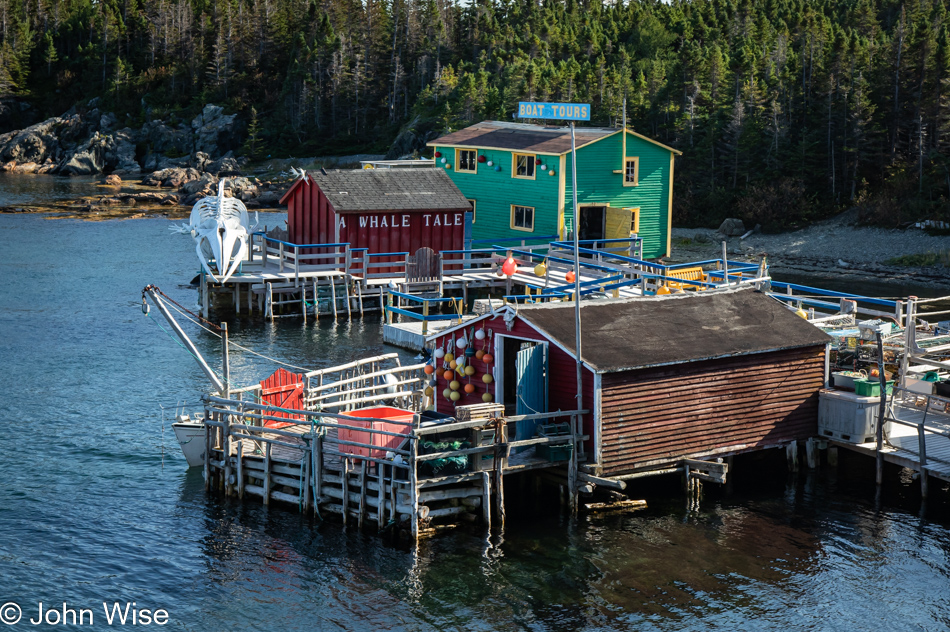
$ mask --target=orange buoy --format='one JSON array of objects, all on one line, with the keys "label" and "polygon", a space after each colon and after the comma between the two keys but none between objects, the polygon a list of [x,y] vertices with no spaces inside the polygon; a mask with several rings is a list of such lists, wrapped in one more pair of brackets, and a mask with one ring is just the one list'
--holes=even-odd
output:
[{"label": "orange buoy", "polygon": [[575,274],[573,270],[567,272],[565,276],[565,280],[569,283],[574,283],[575,279]]},{"label": "orange buoy", "polygon": [[509,254],[508,258],[506,260],[503,264],[501,269],[504,275],[511,276],[517,272],[517,265],[512,255]]},{"label": "orange buoy", "polygon": [[478,350],[477,350],[475,354],[475,358],[481,361],[486,354],[486,351],[480,349]]},{"label": "orange buoy", "polygon": [[428,375],[429,375],[433,374],[435,370],[433,366],[431,365],[425,365],[424,369],[424,373]]},{"label": "orange buoy", "polygon": [[449,370],[448,370],[443,373],[443,379],[447,380],[451,380],[453,377],[453,371]]},{"label": "orange buoy", "polygon": [[493,356],[489,353],[485,353],[482,358],[483,362],[486,364],[490,364],[493,360]]},{"label": "orange buoy", "polygon": [[473,384],[469,383],[464,386],[464,389],[465,393],[469,394],[474,393],[475,389],[475,387]]}]

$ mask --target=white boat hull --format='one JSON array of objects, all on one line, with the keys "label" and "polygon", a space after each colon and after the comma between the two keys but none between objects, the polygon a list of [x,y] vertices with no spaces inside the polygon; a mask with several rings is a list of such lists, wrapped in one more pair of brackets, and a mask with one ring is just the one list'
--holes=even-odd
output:
[{"label": "white boat hull", "polygon": [[202,466],[204,462],[206,446],[205,427],[203,423],[191,421],[187,422],[178,422],[171,424],[189,467],[195,467]]}]

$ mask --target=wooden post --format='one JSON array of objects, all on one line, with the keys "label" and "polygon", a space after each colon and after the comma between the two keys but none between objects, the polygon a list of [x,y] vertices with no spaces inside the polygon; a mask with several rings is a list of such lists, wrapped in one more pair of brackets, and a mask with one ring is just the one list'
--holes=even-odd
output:
[{"label": "wooden post", "polygon": [[[206,424],[204,425],[205,445],[203,472],[206,493],[211,487],[210,461],[212,445],[212,441],[210,429],[211,427]],[[206,410],[205,419],[212,419]]]},{"label": "wooden post", "polygon": [[[412,511],[411,518],[411,536],[414,541],[418,541],[419,529],[419,502],[418,485],[417,462],[416,458],[417,454],[417,439],[414,430],[409,443],[409,479],[411,507]],[[418,419],[418,415],[414,415],[414,419]],[[395,512],[395,503],[392,508]]]},{"label": "wooden post", "polygon": [[306,285],[302,283],[301,288],[301,303],[302,313],[304,324],[308,323],[307,322],[307,313],[306,304],[307,306],[306,297]]},{"label": "wooden post", "polygon": [[344,276],[344,290],[346,298],[346,307],[348,319],[352,318],[351,306],[351,302],[350,283],[348,276]]},{"label": "wooden post", "polygon": [[244,486],[243,463],[243,441],[239,441],[237,447],[237,494],[239,499],[243,500],[244,496]]},{"label": "wooden post", "polygon": [[[305,515],[310,507],[311,496],[310,487],[310,464],[313,458],[306,456],[301,459],[300,469],[301,468],[300,486],[299,495],[301,499],[301,510]],[[312,452],[312,448],[307,452]]]},{"label": "wooden post", "polygon": [[270,317],[271,322],[273,322],[274,318],[273,293],[271,281],[266,283],[265,308],[265,315]]},{"label": "wooden post", "polygon": [[579,415],[572,415],[570,424],[571,430],[571,454],[568,466],[568,481],[569,507],[571,515],[576,515],[578,507],[577,490],[578,452],[577,440],[578,432],[577,428]]},{"label": "wooden post", "polygon": [[359,509],[358,518],[358,529],[362,531],[366,513],[367,498],[366,494],[367,488],[367,475],[367,460],[362,460],[359,476],[360,482]]},{"label": "wooden post", "polygon": [[390,512],[389,516],[392,521],[398,521],[398,512],[396,511],[397,493],[395,476],[396,466],[390,466]]},{"label": "wooden post", "polygon": [[[876,337],[879,365],[880,401],[878,419],[876,430],[876,485],[882,485],[883,479],[884,460],[882,451],[883,447],[883,428],[885,420],[886,408],[886,381],[883,345],[883,338],[881,333],[877,332]],[[905,358],[911,354],[912,347],[909,346],[905,348]],[[910,323],[908,328],[912,327],[914,323]]]},{"label": "wooden post", "polygon": [[205,319],[209,318],[210,308],[210,289],[206,274],[202,271],[201,278],[201,285],[202,315]]},{"label": "wooden post", "polygon": [[319,322],[319,304],[318,283],[316,279],[314,279],[312,284],[313,288],[314,306],[314,313],[315,321]]},{"label": "wooden post", "polygon": [[348,521],[349,505],[349,458],[344,456],[343,463],[342,490],[342,496],[343,510],[342,514],[343,518],[343,525],[345,529]]},{"label": "wooden post", "polygon": [[798,472],[798,445],[796,441],[791,441],[786,447],[786,453],[789,472]]},{"label": "wooden post", "polygon": [[818,452],[817,441],[813,438],[809,438],[806,442],[806,461],[808,469],[816,469],[818,465]]},{"label": "wooden post", "polygon": [[[921,496],[924,501],[928,498],[929,487],[927,467],[927,457],[924,426],[922,423],[918,428],[919,451],[920,469]],[[883,372],[883,364],[882,366],[882,374]],[[928,399],[928,407],[929,405],[929,397]]]},{"label": "wooden post", "polygon": [[428,334],[428,326],[429,306],[429,302],[423,298],[423,308],[422,331],[422,335],[425,336]]},{"label": "wooden post", "polygon": [[313,442],[312,456],[313,464],[312,470],[314,478],[314,505],[316,509],[322,501],[323,465],[323,457],[322,453],[323,435],[319,433]]},{"label": "wooden post", "polygon": [[338,318],[337,317],[337,309],[335,287],[335,277],[329,277],[331,290],[331,296],[332,308],[334,319]]},{"label": "wooden post", "polygon": [[[392,294],[388,293],[386,295],[386,306],[384,309],[385,319],[387,324],[392,324],[393,321],[392,312],[388,309],[392,307]],[[380,291],[381,303],[382,305],[383,290],[380,286]]]},{"label": "wooden post", "polygon": [[[482,484],[483,488],[482,493],[482,509],[483,519],[486,529],[491,530],[491,505],[490,501],[491,497],[491,481],[489,473],[486,471],[482,471]],[[481,458],[477,456],[476,458]]]},{"label": "wooden post", "polygon": [[829,446],[827,450],[827,462],[830,467],[836,468],[838,465],[838,457],[839,455],[837,446]]},{"label": "wooden post", "polygon": [[377,474],[377,526],[380,531],[385,527],[385,499],[386,481],[384,473],[386,466],[379,463],[376,464]]},{"label": "wooden post", "polygon": [[361,281],[356,283],[356,288],[358,299],[358,308],[360,315],[363,315],[364,310],[363,303],[363,298],[362,285]]},{"label": "wooden post", "polygon": [[263,501],[263,505],[269,505],[271,486],[271,452],[272,444],[268,441],[265,445],[264,472],[263,473],[263,488],[264,486]]},{"label": "wooden post", "polygon": [[503,420],[499,420],[496,435],[495,456],[494,460],[495,474],[495,498],[496,512],[498,519],[499,527],[504,530],[505,522],[504,490],[503,481],[503,472],[506,465],[505,453],[507,441],[507,430],[506,425]]},{"label": "wooden post", "polygon": [[[230,435],[231,415],[225,413],[222,417],[226,425],[222,430],[222,442],[224,465],[224,483],[225,495],[230,496],[233,492],[233,488],[230,481],[231,477],[230,444]],[[222,331],[221,339],[222,343],[223,390],[221,395],[226,399],[230,399],[230,375],[229,360],[228,327],[227,322],[222,322],[220,326]]]}]

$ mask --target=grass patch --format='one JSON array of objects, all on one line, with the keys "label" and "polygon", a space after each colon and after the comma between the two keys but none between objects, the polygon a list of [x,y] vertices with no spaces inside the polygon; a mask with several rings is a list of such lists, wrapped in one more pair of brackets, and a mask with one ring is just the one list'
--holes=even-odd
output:
[{"label": "grass patch", "polygon": [[885,261],[885,265],[911,267],[933,267],[937,266],[950,267],[950,251],[943,251],[939,252],[930,252],[919,254],[905,255],[891,258]]}]

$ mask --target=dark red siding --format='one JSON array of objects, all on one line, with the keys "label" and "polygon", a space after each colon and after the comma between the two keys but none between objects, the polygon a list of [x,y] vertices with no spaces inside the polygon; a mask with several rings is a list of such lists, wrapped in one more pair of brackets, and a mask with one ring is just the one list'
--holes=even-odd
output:
[{"label": "dark red siding", "polygon": [[817,433],[818,393],[824,378],[824,347],[809,347],[665,367],[606,374],[602,378],[603,465],[605,474],[618,474],[642,467],[674,462],[684,458],[769,446],[812,437]]},{"label": "dark red siding", "polygon": [[288,230],[290,243],[301,244],[349,243],[352,249],[367,248],[369,253],[404,252],[413,253],[420,248],[429,247],[436,251],[464,249],[465,223],[464,212],[455,210],[402,210],[398,211],[370,210],[355,212],[337,213],[316,183],[307,178],[295,183],[283,199],[288,204]]},{"label": "dark red siding", "polygon": [[[513,326],[509,331],[503,319],[499,318],[481,320],[465,328],[466,337],[471,327],[494,331],[495,335],[505,335],[527,340],[548,341],[548,364],[549,368],[548,389],[549,411],[562,411],[576,410],[576,364],[573,357],[545,338],[519,318],[515,319]],[[486,385],[481,379],[487,369],[489,373],[493,367],[488,367],[482,362],[473,358],[470,363],[477,370],[471,381],[477,389],[471,394],[462,393],[462,398],[456,403],[441,396],[449,381],[443,379],[441,365],[436,367],[437,386],[435,390],[437,411],[452,414],[455,406],[481,403],[484,392],[495,394],[495,383]],[[583,372],[583,407],[587,410],[593,410],[593,374],[585,368]],[[592,453],[594,430],[592,413],[584,416],[584,433],[592,438],[585,443],[586,452]],[[487,336],[484,341],[475,341],[475,349],[489,349]],[[444,347],[450,335],[438,337],[436,345]],[[461,337],[461,331],[455,331],[456,338]],[[464,385],[468,379],[458,379]]]}]

